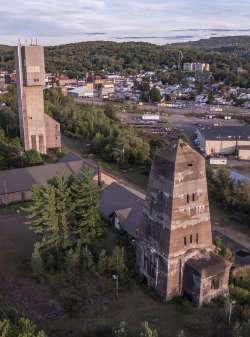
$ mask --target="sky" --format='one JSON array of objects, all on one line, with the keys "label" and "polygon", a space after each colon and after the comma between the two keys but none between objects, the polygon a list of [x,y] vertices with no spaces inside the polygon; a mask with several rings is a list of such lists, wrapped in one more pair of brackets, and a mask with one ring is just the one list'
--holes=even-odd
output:
[{"label": "sky", "polygon": [[124,1],[114,0],[0,0],[0,44],[16,44],[19,39],[24,43],[32,38],[37,38],[40,43],[47,45],[93,40],[111,40],[119,42],[126,41],[144,41],[162,44],[180,41],[196,40],[200,38],[207,38],[213,36],[240,35],[250,35],[250,0],[128,0]]}]

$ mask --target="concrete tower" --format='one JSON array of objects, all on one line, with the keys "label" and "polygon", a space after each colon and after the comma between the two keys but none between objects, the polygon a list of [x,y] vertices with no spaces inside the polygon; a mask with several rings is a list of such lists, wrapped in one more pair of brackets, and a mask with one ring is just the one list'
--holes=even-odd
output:
[{"label": "concrete tower", "polygon": [[[202,268],[206,265],[216,264],[216,269],[225,271],[226,263],[219,257],[214,262],[210,216],[205,165],[205,161],[202,156],[181,140],[176,140],[169,146],[168,150],[156,155],[152,166],[147,194],[144,208],[143,219],[138,231],[137,256],[137,263],[140,273],[146,277],[149,286],[153,287],[164,299],[170,299],[176,296],[182,295],[185,289],[185,271],[189,262],[193,259],[203,259]],[[204,299],[201,293],[203,274],[199,271],[198,279],[194,287],[198,287],[199,296],[196,302],[200,304]],[[191,289],[187,288],[187,293],[190,289],[190,296],[195,291],[197,297],[197,289]],[[223,291],[227,291],[227,284]],[[224,273],[222,278],[228,276]],[[223,283],[227,282],[226,278]]]},{"label": "concrete tower", "polygon": [[24,46],[16,46],[15,57],[16,63],[17,83],[18,105],[20,131],[20,135],[25,151],[34,149],[43,154],[46,154],[48,149],[53,148],[61,148],[60,125],[50,117],[44,113],[44,102],[43,89],[45,82],[44,52],[43,47],[38,45]]}]

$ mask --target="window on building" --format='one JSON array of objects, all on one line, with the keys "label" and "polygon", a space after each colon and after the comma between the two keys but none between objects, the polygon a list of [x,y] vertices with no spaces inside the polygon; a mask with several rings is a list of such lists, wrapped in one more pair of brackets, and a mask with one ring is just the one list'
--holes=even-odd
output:
[{"label": "window on building", "polygon": [[199,241],[199,235],[200,234],[196,233],[196,242],[198,245]]},{"label": "window on building", "polygon": [[42,153],[44,153],[44,136],[43,135],[39,135],[39,151]]},{"label": "window on building", "polygon": [[196,194],[194,192],[192,195],[192,201],[195,201],[196,199]]},{"label": "window on building", "polygon": [[188,166],[191,167],[193,166],[193,163],[188,163]]},{"label": "window on building", "polygon": [[193,240],[193,236],[191,234],[190,236],[190,244],[192,244]]},{"label": "window on building", "polygon": [[220,287],[220,280],[219,276],[216,276],[212,278],[211,283],[211,289],[219,289]]},{"label": "window on building", "polygon": [[187,239],[185,235],[184,240],[184,245],[187,246]]},{"label": "window on building", "polygon": [[187,198],[187,203],[191,202],[190,201],[190,197],[188,193]]},{"label": "window on building", "polygon": [[37,150],[36,137],[36,135],[31,135],[31,146],[33,150]]}]

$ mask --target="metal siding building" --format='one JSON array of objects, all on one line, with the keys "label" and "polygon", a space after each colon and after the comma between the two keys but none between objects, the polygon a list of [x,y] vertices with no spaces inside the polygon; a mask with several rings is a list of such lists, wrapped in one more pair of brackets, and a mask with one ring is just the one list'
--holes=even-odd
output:
[{"label": "metal siding building", "polygon": [[219,154],[223,154],[230,155],[234,154],[236,155],[240,147],[245,146],[250,146],[250,126],[220,126],[216,127],[208,127],[197,131],[197,137],[201,145],[201,147],[208,155]]}]

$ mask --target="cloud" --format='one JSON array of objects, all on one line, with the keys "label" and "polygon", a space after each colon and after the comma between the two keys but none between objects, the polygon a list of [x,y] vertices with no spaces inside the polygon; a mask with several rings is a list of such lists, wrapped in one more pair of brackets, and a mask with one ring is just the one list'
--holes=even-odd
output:
[{"label": "cloud", "polygon": [[151,40],[163,44],[165,40],[196,39],[202,37],[208,37],[215,33],[224,35],[233,34],[248,34],[250,27],[249,19],[250,15],[250,1],[242,0],[235,1],[229,0],[203,0],[128,0],[124,2],[116,0],[13,0],[1,3],[0,39],[0,43],[15,44],[18,38],[24,39],[36,36],[45,44],[59,44],[57,43],[99,39],[109,39],[114,40],[118,39]]}]

